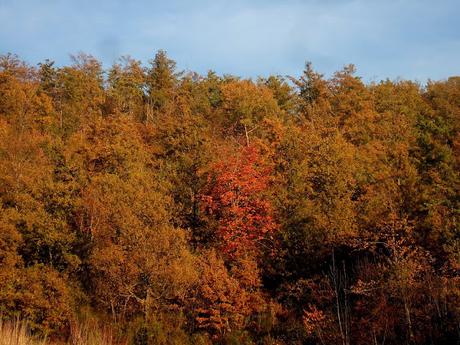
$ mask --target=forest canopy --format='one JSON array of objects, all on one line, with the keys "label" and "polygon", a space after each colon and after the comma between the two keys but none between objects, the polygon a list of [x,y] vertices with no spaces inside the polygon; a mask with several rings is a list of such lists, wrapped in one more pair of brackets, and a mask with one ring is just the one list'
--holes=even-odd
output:
[{"label": "forest canopy", "polygon": [[307,63],[301,76],[268,76],[253,80],[210,72],[206,75],[177,70],[176,63],[161,50],[145,64],[126,55],[106,70],[95,57],[82,53],[73,57],[72,65],[58,67],[49,59],[33,67],[11,54],[0,56],[0,317],[6,321],[19,317],[29,322],[34,333],[65,341],[76,322],[90,317],[114,328],[117,340],[134,344],[454,344],[460,340],[460,76],[421,84],[405,80],[364,83],[350,64],[327,79]]}]

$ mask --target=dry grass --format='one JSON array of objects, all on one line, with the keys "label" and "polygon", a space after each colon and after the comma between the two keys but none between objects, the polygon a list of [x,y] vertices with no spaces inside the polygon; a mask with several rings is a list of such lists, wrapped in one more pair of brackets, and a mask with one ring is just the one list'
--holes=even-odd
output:
[{"label": "dry grass", "polygon": [[19,320],[11,321],[3,321],[0,317],[0,345],[44,345],[47,343],[45,339],[38,339],[31,336],[26,323]]},{"label": "dry grass", "polygon": [[[111,345],[115,343],[113,338],[111,329],[106,327],[101,326],[98,322],[90,321],[72,324],[71,329],[71,336],[66,345]],[[40,339],[31,335],[27,326],[26,322],[20,320],[10,321],[3,321],[0,316],[0,345],[53,345],[53,343],[43,338]]]},{"label": "dry grass", "polygon": [[71,325],[71,335],[69,345],[109,345],[114,344],[114,340],[112,334],[112,329],[102,326],[96,321],[87,320],[87,321],[80,323],[76,323]]}]

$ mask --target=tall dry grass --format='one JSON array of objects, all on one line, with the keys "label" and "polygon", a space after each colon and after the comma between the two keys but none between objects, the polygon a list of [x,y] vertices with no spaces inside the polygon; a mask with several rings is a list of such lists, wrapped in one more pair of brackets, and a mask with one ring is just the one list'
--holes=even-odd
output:
[{"label": "tall dry grass", "polygon": [[71,336],[68,345],[111,345],[115,343],[111,328],[100,325],[97,321],[91,320],[89,319],[85,321],[78,323],[73,323],[71,326]]},{"label": "tall dry grass", "polygon": [[[73,323],[71,326],[71,334],[66,344],[67,345],[111,345],[116,344],[112,335],[112,331],[109,327],[101,326],[97,321],[85,321],[80,323]],[[30,332],[26,322],[21,320],[5,321],[0,317],[0,345],[58,345],[44,338],[38,338],[33,336]],[[60,341],[60,345],[64,345]]]},{"label": "tall dry grass", "polygon": [[47,344],[46,339],[39,339],[31,335],[29,331],[28,327],[26,323],[20,320],[8,321],[3,321],[0,317],[0,345],[43,345]]}]

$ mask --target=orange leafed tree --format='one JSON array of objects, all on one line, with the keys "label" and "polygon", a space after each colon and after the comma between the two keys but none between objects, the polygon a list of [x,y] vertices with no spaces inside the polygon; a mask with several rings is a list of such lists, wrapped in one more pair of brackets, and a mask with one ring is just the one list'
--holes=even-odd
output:
[{"label": "orange leafed tree", "polygon": [[250,146],[242,149],[238,155],[218,161],[212,167],[208,177],[207,183],[201,196],[202,202],[202,211],[215,221],[215,234],[223,252],[232,257],[239,253],[257,253],[263,243],[270,239],[273,233],[278,228],[273,216],[273,208],[267,197],[266,193],[270,183],[270,168],[262,162],[259,152],[256,148]]}]

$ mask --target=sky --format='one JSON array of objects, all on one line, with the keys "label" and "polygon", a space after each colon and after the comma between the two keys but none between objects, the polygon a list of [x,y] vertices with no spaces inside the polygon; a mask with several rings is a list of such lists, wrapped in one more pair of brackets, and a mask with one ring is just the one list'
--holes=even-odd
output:
[{"label": "sky", "polygon": [[14,53],[32,65],[49,58],[59,65],[70,64],[70,54],[81,52],[92,54],[108,67],[121,55],[129,55],[144,62],[152,58],[158,49],[164,49],[181,70],[190,70],[202,73],[213,70],[220,74],[231,74],[247,77],[267,76],[272,74],[299,76],[306,61],[311,61],[316,70],[328,76],[351,62],[357,67],[357,74],[367,81],[378,81],[382,79],[409,79],[424,82],[428,79],[438,80],[460,74],[460,0],[215,0],[165,0],[0,0],[0,54]]}]

